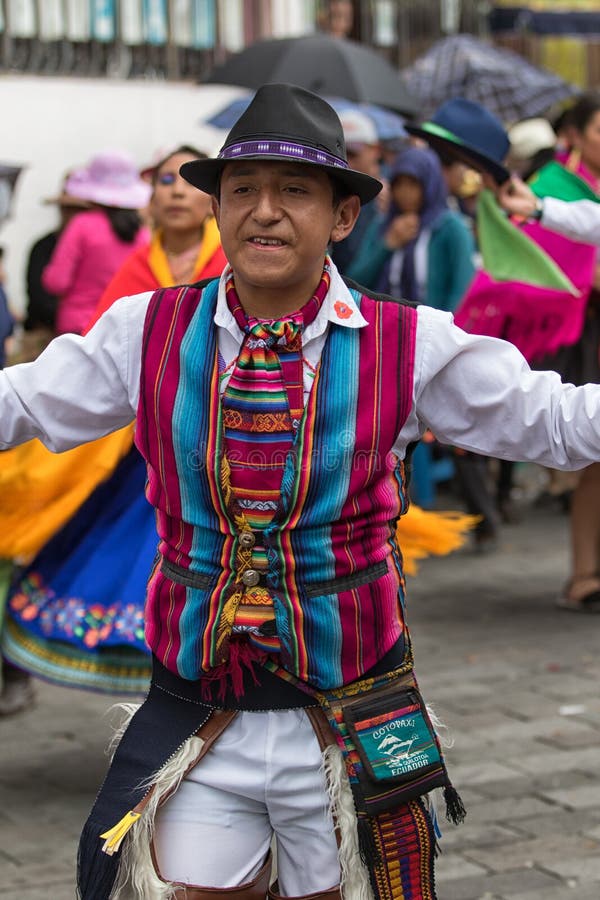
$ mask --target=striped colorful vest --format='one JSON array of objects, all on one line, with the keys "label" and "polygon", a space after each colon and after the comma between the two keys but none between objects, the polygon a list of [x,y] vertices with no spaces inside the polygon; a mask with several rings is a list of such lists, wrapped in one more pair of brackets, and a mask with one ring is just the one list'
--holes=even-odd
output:
[{"label": "striped colorful vest", "polygon": [[[403,633],[404,585],[400,552],[395,539],[395,523],[407,506],[403,466],[391,449],[412,405],[416,311],[412,306],[351,290],[368,325],[354,330],[331,323],[316,377],[284,471],[280,503],[273,519],[260,536],[270,561],[264,584],[272,594],[283,667],[299,678],[323,689],[354,681],[382,658]],[[146,639],[163,666],[187,679],[195,679],[228,659],[222,637],[234,625],[228,600],[238,591],[245,541],[227,489],[215,314],[218,279],[199,286],[158,290],[150,300],[144,329],[141,384],[135,440],[148,465],[147,497],[156,509],[160,556],[148,582]]]}]

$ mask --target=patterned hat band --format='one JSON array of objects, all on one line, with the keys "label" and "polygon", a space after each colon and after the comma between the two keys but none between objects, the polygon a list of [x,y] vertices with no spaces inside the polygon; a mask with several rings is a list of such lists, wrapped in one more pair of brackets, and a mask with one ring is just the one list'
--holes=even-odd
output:
[{"label": "patterned hat band", "polygon": [[353,170],[346,158],[344,135],[341,122],[335,110],[319,96],[296,85],[268,83],[259,88],[250,104],[234,125],[217,157],[186,162],[179,168],[182,177],[197,188],[215,196],[219,195],[221,174],[229,161],[248,159],[305,163],[329,171],[346,190],[348,196],[358,196],[361,203],[368,203],[381,191],[382,182],[362,172]]},{"label": "patterned hat band", "polygon": [[262,156],[293,159],[320,165],[331,166],[343,169],[349,169],[349,164],[343,159],[318,149],[287,141],[273,141],[258,140],[254,141],[246,141],[235,143],[223,148],[218,155],[218,159],[225,159],[229,160],[255,156]]}]

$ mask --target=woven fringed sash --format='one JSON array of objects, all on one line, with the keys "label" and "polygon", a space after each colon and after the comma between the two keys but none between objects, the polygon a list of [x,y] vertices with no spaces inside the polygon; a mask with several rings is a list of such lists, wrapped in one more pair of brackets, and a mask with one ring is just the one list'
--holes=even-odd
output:
[{"label": "woven fringed sash", "polygon": [[370,833],[376,852],[376,858],[369,866],[373,891],[377,900],[436,900],[434,873],[435,835],[431,819],[422,800],[415,800],[389,813],[382,813],[369,821]]},{"label": "woven fringed sash", "polygon": [[[388,780],[375,781],[369,777],[347,723],[344,708],[351,702],[385,688],[392,694],[410,688],[418,691],[413,669],[412,651],[409,646],[402,665],[385,674],[359,680],[341,688],[319,692],[311,691],[323,710],[343,755],[346,771],[352,792],[357,820],[358,841],[361,858],[368,871],[375,900],[436,900],[433,867],[436,850],[436,841],[433,823],[422,797],[436,787],[443,787],[448,821],[458,824],[463,821],[466,811],[458,794],[449,780],[440,743],[424,705],[421,709],[431,728],[438,763],[418,772],[408,788],[406,784]],[[279,670],[277,674],[308,691],[308,685],[297,682],[289,673]],[[266,668],[271,668],[273,664],[266,662]]]},{"label": "woven fringed sash", "polygon": [[360,682],[350,689],[360,688],[357,693],[340,696],[340,691],[317,695],[330,723],[343,754],[356,810],[360,857],[368,870],[375,900],[435,900],[434,873],[433,867],[436,848],[434,827],[421,797],[436,787],[444,787],[447,806],[447,818],[458,824],[464,817],[465,811],[460,798],[450,783],[437,736],[432,730],[440,762],[416,773],[410,786],[392,781],[373,781],[366,770],[355,741],[345,719],[343,701],[363,694],[378,687],[415,685],[411,661],[395,672],[378,679],[369,679],[371,685]]}]

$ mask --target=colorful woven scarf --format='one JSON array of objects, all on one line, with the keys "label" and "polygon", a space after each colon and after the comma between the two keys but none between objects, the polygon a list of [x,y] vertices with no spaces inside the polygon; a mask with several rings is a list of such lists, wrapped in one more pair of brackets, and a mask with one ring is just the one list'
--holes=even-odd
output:
[{"label": "colorful woven scarf", "polygon": [[[279,505],[281,483],[286,457],[292,446],[304,410],[302,331],[316,318],[329,288],[330,277],[326,267],[315,293],[300,311],[279,320],[262,320],[247,316],[239,300],[231,274],[226,285],[227,303],[245,337],[222,400],[225,443],[230,482],[238,513],[255,536],[250,565],[259,574],[268,569],[267,556],[259,534],[271,521]],[[246,634],[255,646],[266,652],[277,652],[280,648],[279,637],[268,624],[274,620],[272,597],[268,590],[260,584],[247,586],[235,612],[234,632]]]},{"label": "colorful woven scarf", "polygon": [[286,456],[291,446],[303,412],[302,330],[316,317],[329,288],[329,274],[325,269],[315,294],[301,310],[280,320],[262,320],[247,316],[238,298],[232,273],[227,283],[226,294],[229,307],[245,337],[235,366],[223,396],[223,405],[226,451],[231,468],[231,483],[252,529],[260,529],[270,522],[277,506],[280,485]]}]

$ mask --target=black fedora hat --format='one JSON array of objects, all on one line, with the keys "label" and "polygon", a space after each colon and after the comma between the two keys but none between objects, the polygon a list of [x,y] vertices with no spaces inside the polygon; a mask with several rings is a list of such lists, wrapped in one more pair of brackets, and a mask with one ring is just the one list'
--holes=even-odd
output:
[{"label": "black fedora hat", "polygon": [[317,166],[329,172],[349,193],[358,195],[362,204],[372,200],[382,188],[381,182],[370,176],[349,168],[342,126],[337,113],[327,102],[317,95],[296,85],[272,83],[260,87],[250,104],[232,128],[217,158],[191,161],[182,165],[180,172],[183,178],[202,191],[212,194],[217,193],[220,174],[228,162],[244,159],[287,161]]},{"label": "black fedora hat", "polygon": [[406,125],[406,131],[426,141],[434,150],[438,150],[466,163],[476,169],[490,173],[498,183],[502,184],[510,177],[510,173],[503,163],[510,146],[509,138],[501,122],[483,106],[475,102],[462,98],[456,98],[448,101],[438,108],[430,120],[419,126]]}]

